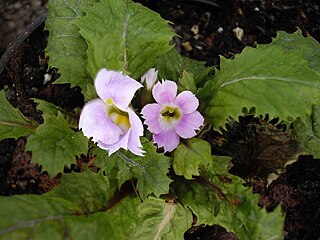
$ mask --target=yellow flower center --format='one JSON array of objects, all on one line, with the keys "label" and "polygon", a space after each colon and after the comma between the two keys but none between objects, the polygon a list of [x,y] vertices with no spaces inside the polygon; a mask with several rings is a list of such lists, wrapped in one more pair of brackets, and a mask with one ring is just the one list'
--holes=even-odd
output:
[{"label": "yellow flower center", "polygon": [[106,101],[106,102],[108,106],[107,114],[111,121],[121,128],[122,130],[126,132],[131,126],[128,113],[120,110],[120,109],[115,106],[112,99],[108,98]]}]

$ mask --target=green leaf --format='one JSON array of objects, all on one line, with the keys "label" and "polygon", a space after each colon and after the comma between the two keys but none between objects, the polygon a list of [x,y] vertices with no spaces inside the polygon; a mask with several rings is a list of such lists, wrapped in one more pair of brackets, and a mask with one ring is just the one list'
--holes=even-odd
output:
[{"label": "green leaf", "polygon": [[165,54],[159,57],[156,63],[155,68],[159,71],[158,76],[159,74],[158,79],[164,79],[176,81],[182,76],[182,70],[183,62],[182,57],[177,50],[177,49],[173,48]]},{"label": "green leaf", "polygon": [[181,143],[173,153],[173,166],[174,170],[177,175],[183,175],[187,179],[191,179],[195,176],[199,176],[199,168],[201,164],[205,168],[209,168],[212,164],[211,147],[209,143],[203,140],[195,138],[186,140],[186,144]]},{"label": "green leaf", "polygon": [[95,147],[92,151],[92,155],[97,157],[96,158],[94,165],[101,168],[105,171],[107,176],[111,179],[115,179],[115,182],[119,190],[124,182],[133,178],[133,170],[131,170],[135,167],[142,167],[137,163],[128,161],[128,162],[123,160],[119,155],[124,156],[122,157],[126,158],[126,156],[120,153],[113,154],[109,157],[107,151],[99,148],[100,147]]},{"label": "green leaf", "polygon": [[194,93],[196,93],[197,89],[195,83],[195,79],[194,81],[193,75],[185,70],[183,70],[182,76],[179,80],[178,86],[178,90],[181,92],[185,90],[188,90]]},{"label": "green leaf", "polygon": [[142,199],[145,200],[149,194],[154,194],[159,197],[162,194],[167,194],[169,191],[169,184],[171,183],[171,179],[167,176],[171,162],[171,158],[167,157],[162,154],[156,152],[156,147],[150,142],[146,138],[142,138],[143,151],[146,151],[145,156],[142,157],[134,155],[129,152],[119,151],[109,157],[105,151],[97,150],[92,154],[97,154],[98,163],[96,163],[98,166],[103,168],[108,176],[116,176],[119,189],[125,181],[133,178],[137,178],[137,189]]},{"label": "green leaf", "polygon": [[[258,206],[258,194],[252,194],[252,190],[243,186],[244,182],[240,178],[227,173],[223,174],[217,174],[213,170],[209,175],[209,179],[201,177],[196,179],[196,181],[189,181],[186,183],[178,180],[173,183],[172,186],[182,204],[190,208],[197,217],[198,221],[197,224],[206,224],[210,225],[217,224],[236,234],[239,239],[257,240],[283,239],[283,232],[284,216],[282,215],[280,206],[270,213]],[[221,162],[225,166],[226,162],[226,158],[221,157],[217,159],[214,156],[214,162]]]},{"label": "green leaf", "polygon": [[58,116],[59,111],[60,111],[63,109],[55,105],[54,104],[41,99],[33,99],[38,105],[36,106],[37,110],[39,110],[44,114],[48,116]]},{"label": "green leaf", "polygon": [[43,196],[28,195],[26,196],[0,197],[1,208],[0,209],[0,214],[2,221],[0,221],[0,239],[75,239],[81,240],[92,239],[131,239],[183,239],[183,233],[192,225],[192,216],[190,211],[184,208],[179,204],[167,203],[163,200],[153,198],[141,203],[139,198],[127,197],[118,203],[111,209],[104,212],[98,212],[85,215],[77,209],[76,205],[58,198],[51,198]]},{"label": "green leaf", "polygon": [[32,151],[32,162],[35,162],[42,166],[42,170],[47,172],[53,177],[60,172],[63,172],[64,167],[76,162],[76,156],[87,153],[88,147],[88,141],[81,131],[75,132],[69,128],[62,114],[59,111],[58,116],[44,116],[44,123],[37,128],[34,135],[31,135],[28,139],[26,146],[26,151]]},{"label": "green leaf", "polygon": [[102,1],[91,7],[84,9],[87,15],[77,20],[77,24],[80,28],[80,33],[85,39],[88,45],[88,70],[93,77],[99,69],[103,67],[116,70],[128,71],[133,78],[139,78],[150,68],[154,66],[157,58],[171,49],[169,42],[174,34],[172,30],[168,27],[168,22],[163,20],[160,15],[137,3],[127,0],[113,0],[109,1]]},{"label": "green leaf", "polygon": [[[38,99],[32,99],[38,104],[36,108],[42,112],[44,114],[42,115],[51,116],[58,116],[59,111],[60,112],[63,114],[64,118],[67,122],[70,128],[78,128],[78,123],[79,115],[76,114],[72,112],[69,112],[62,108],[44,100]],[[77,107],[76,111],[78,109]]]},{"label": "green leaf", "polygon": [[302,35],[302,31],[299,29],[293,34],[288,35],[286,32],[281,31],[277,33],[277,38],[274,39],[273,44],[279,46],[284,49],[288,51],[293,51],[297,54],[303,59],[307,61],[309,67],[314,70],[320,72],[320,63],[319,58],[320,60],[319,42],[313,38],[312,37],[308,37],[306,38]]},{"label": "green leaf", "polygon": [[25,118],[21,112],[10,104],[6,98],[5,93],[3,90],[0,93],[0,140],[7,138],[17,138],[23,136],[29,135],[29,134],[33,133],[36,127],[36,124]]},{"label": "green leaf", "polygon": [[142,203],[138,198],[127,197],[122,201],[106,212],[92,214],[88,216],[73,217],[69,223],[70,225],[70,232],[74,239],[103,239],[107,233],[108,239],[142,239],[183,239],[183,234],[192,225],[192,216],[190,211],[184,208],[179,204],[166,203],[163,199],[149,198]]},{"label": "green leaf", "polygon": [[172,203],[170,202],[166,203],[163,199],[149,198],[145,201],[146,206],[144,203],[138,203],[138,210],[137,215],[139,227],[135,230],[134,239],[143,239],[147,240],[152,239],[178,239],[184,239],[184,232],[190,228],[192,223],[192,215],[190,210],[178,204]]},{"label": "green leaf", "polygon": [[214,68],[212,67],[207,67],[205,66],[205,62],[193,59],[188,58],[186,57],[182,57],[183,70],[184,69],[188,71],[188,72],[193,74],[193,77],[195,82],[198,87],[201,86],[212,77],[211,74]]},{"label": "green leaf", "polygon": [[58,68],[61,74],[60,78],[55,81],[56,84],[71,83],[71,86],[80,86],[87,99],[86,93],[88,86],[93,84],[93,82],[86,70],[87,62],[87,45],[85,41],[79,33],[79,28],[74,24],[74,20],[80,18],[83,14],[81,8],[89,6],[95,2],[94,0],[81,0],[77,1],[73,0],[51,0],[48,4],[48,16],[46,22],[46,28],[49,32],[48,44],[46,51],[49,57],[49,63],[50,65]]},{"label": "green leaf", "polygon": [[159,70],[159,79],[166,79],[175,81],[179,82],[179,78],[182,78],[184,70],[193,75],[194,81],[197,86],[200,86],[210,78],[212,78],[209,75],[213,69],[213,67],[208,67],[208,68],[204,66],[205,62],[200,61],[181,56],[177,50],[177,49],[173,48],[168,52],[159,57],[155,66],[156,69]]},{"label": "green leaf", "polygon": [[295,121],[293,126],[294,126],[293,134],[296,138],[296,139],[300,141],[305,149],[307,154],[311,154],[316,158],[320,158],[320,105],[314,105],[312,108],[312,112],[311,117],[307,116],[303,119],[299,118]]},{"label": "green leaf", "polygon": [[[116,186],[112,186],[109,181],[108,177],[104,176],[102,170],[98,173],[94,173],[86,169],[83,173],[77,173],[73,172],[68,174],[63,174],[61,180],[61,184],[45,195],[48,197],[55,197],[67,200],[75,204],[81,208],[85,212],[89,213],[100,210],[106,206],[108,202],[114,195],[117,189]],[[81,192],[79,192],[79,188],[81,185]]]},{"label": "green leaf", "polygon": [[[311,63],[307,60],[305,55],[300,53],[304,48],[313,48],[312,52],[316,52],[320,50],[319,44],[315,46],[313,38],[308,38],[304,39],[303,44],[309,47],[285,47],[290,38],[296,39],[300,33],[296,33],[292,35],[285,33],[281,33],[271,44],[265,45],[258,45],[256,49],[248,47],[244,49],[242,53],[229,60],[221,58],[221,69],[212,81],[208,81],[203,88],[198,90],[198,95],[202,104],[201,108],[208,122],[212,123],[214,127],[224,126],[229,116],[235,119],[241,114],[244,107],[248,109],[255,108],[256,115],[262,115],[269,114],[270,119],[278,117],[282,120],[291,121],[298,117],[311,114],[311,106],[320,101],[320,73],[309,67]],[[320,60],[319,57],[312,59],[312,64]]]},{"label": "green leaf", "polygon": [[0,215],[1,219],[0,224],[0,239],[34,239],[41,239],[45,234],[45,239],[62,239],[65,220],[64,216],[76,214],[76,212],[81,213],[80,209],[75,205],[67,201],[60,199],[45,198],[38,195],[15,195],[17,196],[5,197],[0,197],[0,202],[1,206],[0,211]]},{"label": "green leaf", "polygon": [[138,198],[127,197],[111,209],[104,213],[98,213],[92,214],[87,217],[83,216],[75,217],[69,222],[70,226],[70,232],[74,239],[104,239],[107,233],[108,239],[147,239],[145,240],[154,239],[183,239],[183,234],[192,225],[192,216],[190,211],[184,208],[179,204],[166,203],[163,199],[149,198],[142,203]]}]

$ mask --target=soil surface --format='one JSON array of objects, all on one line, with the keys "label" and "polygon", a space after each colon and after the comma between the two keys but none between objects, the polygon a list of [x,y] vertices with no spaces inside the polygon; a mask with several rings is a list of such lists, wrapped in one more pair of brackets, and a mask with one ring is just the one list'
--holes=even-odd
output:
[{"label": "soil surface", "polygon": [[[140,0],[141,3],[159,13],[164,18],[171,21],[175,30],[179,36],[174,39],[176,46],[183,55],[196,59],[205,61],[207,65],[219,67],[219,55],[229,58],[238,53],[246,46],[254,46],[261,43],[270,43],[277,31],[282,30],[292,33],[299,27],[306,36],[310,35],[320,42],[320,4],[316,1],[293,0],[289,1],[268,0],[258,1],[172,0]],[[258,126],[262,120],[255,118],[240,118],[221,135],[212,132],[212,147],[217,154],[227,154],[234,157],[233,162],[235,166],[232,171],[248,181],[253,187],[253,191],[260,194],[260,205],[271,211],[280,203],[286,215],[285,226],[285,239],[310,240],[318,240],[320,236],[320,161],[310,156],[300,156],[298,161],[286,167],[286,172],[281,175],[267,187],[264,181],[259,181],[259,167],[252,163],[262,163],[280,157],[285,159],[295,152],[295,142],[287,136],[283,128],[274,121],[267,121],[268,126],[283,140],[278,142],[260,131]],[[44,31],[44,25],[46,0],[25,1],[21,0],[0,2],[0,50],[4,55],[0,62],[0,89],[6,89],[7,97],[12,104],[20,109],[25,116],[41,123],[43,120],[40,113],[36,111],[35,105],[31,98],[40,98],[53,103],[69,111],[84,105],[84,99],[79,88],[71,88],[67,85],[53,85],[54,80],[59,77],[57,69],[48,69],[48,60],[43,51],[47,42],[48,32]],[[41,167],[34,163],[30,163],[32,154],[24,151],[26,137],[17,140],[7,139],[0,141],[0,195],[8,195],[28,193],[43,194],[59,184],[59,176],[51,180],[46,173],[41,173]],[[237,239],[235,235],[227,232],[220,225],[195,227],[186,232],[185,239]],[[271,146],[273,150],[267,155],[253,154]],[[226,141],[222,146],[215,144],[222,138]],[[13,42],[8,49],[9,42]]]}]

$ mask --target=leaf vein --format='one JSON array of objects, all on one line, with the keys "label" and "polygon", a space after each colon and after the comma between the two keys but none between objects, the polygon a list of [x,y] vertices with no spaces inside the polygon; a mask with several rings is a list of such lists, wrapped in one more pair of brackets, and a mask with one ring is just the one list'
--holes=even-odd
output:
[{"label": "leaf vein", "polygon": [[312,84],[308,82],[301,81],[297,79],[290,79],[279,77],[273,77],[275,76],[270,77],[266,76],[264,77],[252,76],[253,77],[249,77],[237,78],[231,81],[221,84],[220,89],[228,85],[239,82],[247,80],[263,80],[261,81],[268,80],[274,80],[286,82],[291,83],[295,83],[303,85],[310,87],[315,87],[315,84]]}]

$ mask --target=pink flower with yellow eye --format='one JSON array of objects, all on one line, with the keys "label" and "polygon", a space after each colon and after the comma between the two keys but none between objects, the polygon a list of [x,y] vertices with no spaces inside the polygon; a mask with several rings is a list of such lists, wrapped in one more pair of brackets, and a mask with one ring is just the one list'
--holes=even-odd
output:
[{"label": "pink flower with yellow eye", "polygon": [[137,155],[143,156],[144,151],[142,149],[140,138],[143,134],[143,126],[140,119],[129,105],[135,93],[143,85],[128,76],[122,74],[122,72],[110,71],[102,68],[97,74],[95,81],[95,87],[99,98],[92,100],[85,104],[80,116],[79,127],[83,131],[84,135],[96,142],[99,147],[108,151],[110,155],[121,148],[128,150]]},{"label": "pink flower with yellow eye", "polygon": [[204,117],[196,110],[199,105],[199,101],[193,93],[189,91],[183,91],[177,95],[177,84],[172,81],[165,80],[161,83],[159,82],[155,84],[152,90],[153,99],[155,99],[156,103],[147,104],[142,110],[142,114],[146,124],[150,132],[153,133],[153,141],[158,144],[158,147],[164,147],[164,150],[169,152],[173,150],[179,145],[180,137],[185,139],[194,137],[196,135],[196,131],[204,124]]}]

